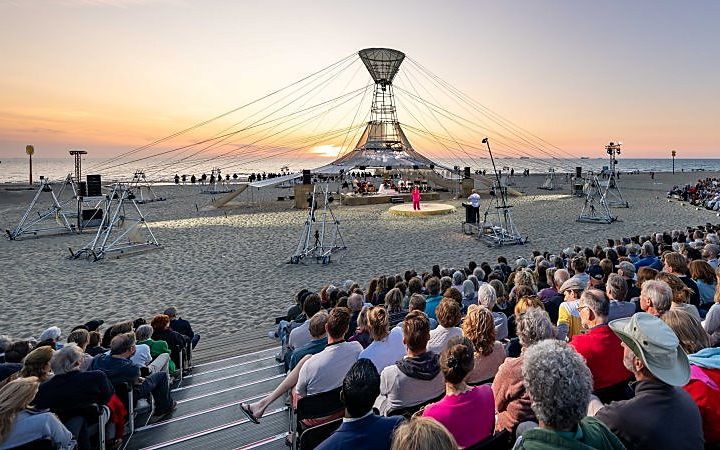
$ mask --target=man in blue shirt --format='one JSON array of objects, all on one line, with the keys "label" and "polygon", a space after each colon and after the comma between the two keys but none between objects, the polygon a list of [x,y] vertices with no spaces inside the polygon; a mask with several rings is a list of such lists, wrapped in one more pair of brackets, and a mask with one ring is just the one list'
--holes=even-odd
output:
[{"label": "man in blue shirt", "polygon": [[320,450],[341,450],[345,449],[362,450],[390,450],[394,429],[403,421],[403,416],[383,417],[375,415],[372,410],[373,404],[380,391],[380,377],[375,366],[370,360],[363,358],[355,362],[348,372],[343,381],[341,397],[346,409],[345,416],[341,425],[333,434],[315,449]]}]

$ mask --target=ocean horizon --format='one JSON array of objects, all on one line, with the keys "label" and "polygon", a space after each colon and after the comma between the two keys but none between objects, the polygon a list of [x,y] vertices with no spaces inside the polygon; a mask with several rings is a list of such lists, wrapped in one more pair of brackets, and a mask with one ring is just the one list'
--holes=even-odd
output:
[{"label": "ocean horizon", "polygon": [[[219,167],[223,174],[245,174],[263,172],[280,172],[283,167],[287,167],[293,172],[319,167],[329,163],[332,159],[294,159],[269,159],[252,164],[234,165],[229,162],[226,167],[219,163],[206,163],[188,167],[179,167],[169,166],[163,161],[145,160],[143,164],[118,161],[110,163],[111,158],[85,158],[83,162],[83,175],[99,173],[107,180],[131,180],[136,170],[142,170],[150,181],[165,182],[172,181],[175,175],[200,176],[204,173],[209,175],[213,168]],[[551,169],[558,173],[574,173],[576,167],[582,167],[583,171],[599,171],[609,165],[607,158],[566,158],[543,159],[537,158],[495,158],[497,168],[507,171],[513,168],[517,174],[528,168],[532,174],[545,174]],[[36,182],[40,176],[53,180],[61,180],[74,171],[72,158],[33,158],[33,177]],[[672,158],[619,158],[617,167],[620,172],[673,172]],[[0,162],[0,183],[28,182],[28,158],[2,158]],[[695,158],[685,159],[675,158],[675,172],[695,172],[699,171],[720,172],[720,158]],[[436,159],[437,163],[451,167],[456,166],[469,166],[474,170],[492,170],[490,158],[474,158],[473,161],[464,161]]]}]

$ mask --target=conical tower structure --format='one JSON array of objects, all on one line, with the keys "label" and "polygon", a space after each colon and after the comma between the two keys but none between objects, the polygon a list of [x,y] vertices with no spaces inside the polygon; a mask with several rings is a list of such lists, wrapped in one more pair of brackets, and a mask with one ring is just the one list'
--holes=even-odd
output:
[{"label": "conical tower structure", "polygon": [[392,83],[405,57],[404,53],[396,50],[384,48],[370,48],[359,51],[359,56],[374,80],[374,89],[371,110],[371,119],[353,150],[331,163],[326,167],[339,166],[343,168],[364,167],[385,167],[413,169],[430,169],[436,166],[446,168],[437,164],[414,150],[403,131],[397,117]]}]

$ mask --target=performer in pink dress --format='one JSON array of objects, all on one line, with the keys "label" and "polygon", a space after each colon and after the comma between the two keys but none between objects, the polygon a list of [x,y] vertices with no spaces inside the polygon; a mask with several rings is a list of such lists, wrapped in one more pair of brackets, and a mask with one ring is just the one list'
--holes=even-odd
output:
[{"label": "performer in pink dress", "polygon": [[412,191],[412,194],[413,210],[420,210],[420,206],[421,194],[419,189],[418,186],[415,186]]}]

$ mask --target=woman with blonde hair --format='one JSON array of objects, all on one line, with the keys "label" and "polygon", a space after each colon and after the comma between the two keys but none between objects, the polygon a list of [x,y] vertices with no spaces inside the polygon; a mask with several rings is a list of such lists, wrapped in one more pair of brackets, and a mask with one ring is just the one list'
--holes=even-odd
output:
[{"label": "woman with blonde hair", "polygon": [[36,377],[28,377],[14,380],[0,388],[0,449],[10,449],[44,439],[50,439],[55,447],[64,450],[74,448],[76,443],[73,439],[72,435],[59,420],[55,415],[49,412],[37,412],[31,409],[29,405],[35,397],[40,383]]},{"label": "woman with blonde hair", "polygon": [[404,356],[406,351],[403,342],[402,330],[399,328],[393,328],[390,330],[389,318],[390,314],[382,306],[376,306],[369,309],[366,314],[367,328],[371,338],[372,342],[359,354],[358,359],[363,358],[369,359],[375,366],[380,374],[385,367],[393,364]]},{"label": "woman with blonde hair", "polygon": [[369,331],[367,316],[369,308],[367,307],[363,307],[358,316],[357,323],[357,328],[352,336],[347,339],[348,342],[356,341],[360,343],[363,348],[367,348],[372,341]]},{"label": "woman with blonde hair", "polygon": [[712,305],[714,296],[718,285],[716,279],[715,272],[712,266],[703,260],[693,260],[689,265],[690,278],[697,284],[699,290],[701,309],[707,309]]},{"label": "woman with blonde hair", "polygon": [[477,305],[471,305],[468,309],[465,319],[462,325],[463,335],[469,339],[474,345],[474,367],[467,377],[468,384],[477,384],[491,381],[494,377],[500,365],[504,362],[506,355],[502,344],[496,340],[496,336],[493,315],[487,308]]},{"label": "woman with blonde hair", "polygon": [[671,309],[660,317],[677,335],[680,345],[687,354],[691,369],[690,381],[683,388],[693,399],[699,408],[703,423],[704,438],[707,446],[714,448],[720,441],[720,410],[717,406],[720,402],[720,359],[720,348],[712,348],[710,337],[702,327],[697,319],[684,311]]},{"label": "woman with blonde hair", "polygon": [[433,419],[418,417],[403,423],[395,430],[391,450],[457,450],[458,446],[454,438],[444,426]]},{"label": "woman with blonde hair", "polygon": [[537,293],[537,288],[535,279],[534,275],[532,271],[528,269],[522,269],[515,273],[514,280],[514,285],[510,292],[510,301],[512,302],[517,301],[518,297],[517,292],[521,286],[525,286],[531,289],[533,293]]},{"label": "woman with blonde hair", "polygon": [[48,346],[43,346],[35,349],[26,356],[23,361],[23,368],[21,369],[20,376],[24,378],[31,377],[36,377],[40,382],[44,382],[52,376],[50,362],[55,350]]},{"label": "woman with blonde hair", "polygon": [[701,320],[697,307],[689,303],[692,291],[678,276],[664,272],[661,272],[657,275],[656,280],[665,282],[671,288],[673,295],[671,306],[671,309],[678,309],[683,310],[694,316],[699,320]]}]

